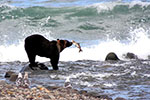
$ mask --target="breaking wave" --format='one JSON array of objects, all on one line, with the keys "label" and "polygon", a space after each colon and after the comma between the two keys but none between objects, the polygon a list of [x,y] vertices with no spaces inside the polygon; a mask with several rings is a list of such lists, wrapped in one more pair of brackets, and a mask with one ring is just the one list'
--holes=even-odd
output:
[{"label": "breaking wave", "polygon": [[[24,39],[28,36],[32,34],[40,34],[44,36],[50,40],[53,40],[59,38],[63,39],[74,40],[80,43],[84,51],[78,54],[78,49],[73,46],[64,50],[61,54],[60,60],[65,61],[80,60],[84,59],[97,60],[104,60],[106,55],[110,52],[115,52],[119,57],[123,59],[122,55],[128,52],[132,52],[139,56],[140,58],[147,59],[147,57],[150,53],[150,48],[147,46],[150,41],[149,34],[150,36],[149,28],[150,24],[150,15],[149,17],[150,9],[150,3],[148,2],[132,1],[134,2],[120,2],[106,2],[96,3],[84,6],[62,6],[58,7],[36,6],[22,7],[18,6],[14,6],[7,4],[1,4],[0,7],[0,57],[0,61],[12,61],[17,60],[24,61],[28,61],[27,56],[24,49]],[[44,61],[49,59],[42,59],[38,57],[39,61]]]}]

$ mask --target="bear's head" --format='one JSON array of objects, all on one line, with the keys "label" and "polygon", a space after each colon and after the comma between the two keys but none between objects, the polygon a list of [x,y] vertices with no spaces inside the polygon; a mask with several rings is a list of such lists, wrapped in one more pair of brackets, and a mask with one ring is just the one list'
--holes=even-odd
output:
[{"label": "bear's head", "polygon": [[67,47],[69,47],[74,43],[67,41],[69,40],[61,40],[57,39],[57,42],[59,49],[60,52]]}]

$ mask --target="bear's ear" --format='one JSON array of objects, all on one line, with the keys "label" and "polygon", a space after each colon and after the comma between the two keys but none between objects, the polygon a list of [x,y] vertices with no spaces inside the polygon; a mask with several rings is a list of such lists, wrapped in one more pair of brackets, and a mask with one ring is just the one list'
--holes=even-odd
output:
[{"label": "bear's ear", "polygon": [[58,39],[57,38],[57,43],[60,44],[60,40]]}]

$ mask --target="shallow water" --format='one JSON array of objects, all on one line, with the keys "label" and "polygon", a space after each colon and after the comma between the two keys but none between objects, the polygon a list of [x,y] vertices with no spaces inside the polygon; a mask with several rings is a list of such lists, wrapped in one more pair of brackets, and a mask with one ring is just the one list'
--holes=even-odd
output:
[{"label": "shallow water", "polygon": [[[100,95],[107,95],[113,98],[120,97],[127,98],[125,99],[132,100],[149,100],[150,98],[149,93],[150,95],[150,60],[134,60],[126,61],[112,62],[100,61],[84,60],[80,60],[78,61],[74,61],[62,62],[62,60],[59,64],[59,68],[61,68],[57,71],[52,70],[50,66],[49,62],[45,62],[44,64],[49,67],[49,70],[38,70],[36,71],[28,70],[31,83],[31,86],[37,85],[52,86],[64,86],[65,81],[69,79],[71,84],[73,88],[80,90],[84,90],[90,92],[98,93]],[[4,80],[4,75],[6,71],[11,70],[17,72],[19,72],[24,66],[28,66],[28,63],[18,62],[10,62],[6,63],[1,63],[0,66],[1,67],[0,72],[0,78]]]},{"label": "shallow water", "polygon": [[[73,40],[80,43],[82,48],[84,52],[79,54],[75,47],[73,46],[62,52],[60,60],[64,61],[89,60],[99,60],[103,61],[106,56],[109,52],[115,52],[120,58],[124,53],[131,52],[137,54],[139,58],[146,59],[150,52],[150,47],[147,45],[150,41],[150,15],[150,2],[148,1],[144,2],[140,1],[125,0],[121,1],[115,0],[87,0],[81,5],[75,2],[84,0],[66,0],[60,1],[65,4],[70,3],[70,6],[62,6],[58,4],[61,3],[57,0],[24,0],[19,1],[15,0],[10,1],[3,0],[0,4],[0,60],[5,62],[10,61],[14,61],[18,60],[24,62],[29,61],[24,50],[24,39],[28,36],[34,34],[40,34],[44,36],[50,40],[62,39]],[[60,6],[48,6],[45,4],[57,4]],[[74,55],[70,57],[71,54]],[[40,5],[37,4],[44,4]]]}]

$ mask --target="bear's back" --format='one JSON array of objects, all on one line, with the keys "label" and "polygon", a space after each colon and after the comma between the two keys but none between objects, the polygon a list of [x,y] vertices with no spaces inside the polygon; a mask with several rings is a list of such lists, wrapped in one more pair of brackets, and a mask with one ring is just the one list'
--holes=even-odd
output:
[{"label": "bear's back", "polygon": [[40,35],[32,35],[28,37],[25,39],[25,49],[27,53],[29,56],[32,55],[37,55],[42,57],[46,57],[49,58],[54,56],[59,55],[59,51],[57,47],[57,41],[53,41],[55,40],[51,41],[47,40],[47,39]]},{"label": "bear's back", "polygon": [[36,34],[34,35],[28,36],[25,40],[26,43],[31,41],[34,42],[38,42],[47,41],[47,39],[41,35]]},{"label": "bear's back", "polygon": [[39,47],[40,43],[42,45],[41,43],[49,43],[49,40],[48,40],[44,37],[42,35],[34,34],[36,35],[32,35],[26,38],[25,40],[25,44],[34,46],[38,45]]},{"label": "bear's back", "polygon": [[32,35],[26,38],[25,41],[25,50],[29,52],[31,52],[43,54],[48,52],[49,51],[57,51],[57,45],[56,47],[57,41],[50,41],[41,35],[35,34],[36,35]]}]

